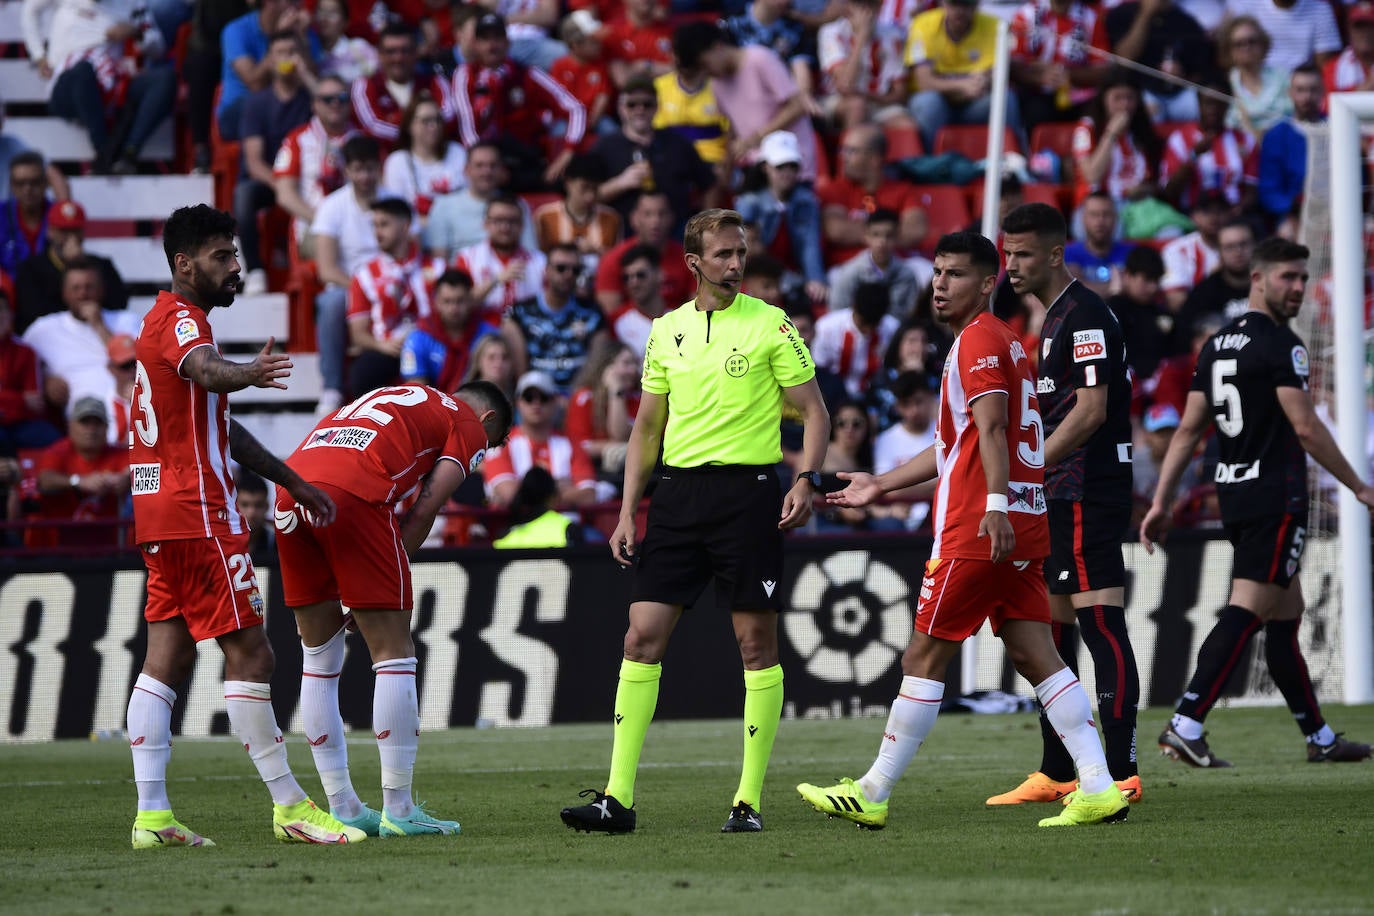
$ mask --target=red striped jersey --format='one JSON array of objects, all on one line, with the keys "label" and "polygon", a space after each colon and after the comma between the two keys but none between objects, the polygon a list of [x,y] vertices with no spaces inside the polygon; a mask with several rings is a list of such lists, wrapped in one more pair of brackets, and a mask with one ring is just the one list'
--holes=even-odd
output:
[{"label": "red striped jersey", "polygon": [[488,494],[500,481],[521,479],[532,466],[539,466],[548,471],[556,481],[570,481],[577,487],[595,486],[596,476],[595,468],[580,445],[564,435],[553,434],[543,441],[534,441],[522,427],[516,426],[511,429],[507,444],[492,452],[484,473]]},{"label": "red striped jersey", "polygon": [[488,240],[461,249],[454,255],[453,266],[468,273],[473,279],[475,286],[480,286],[499,275],[512,260],[524,260],[526,264],[524,275],[520,280],[496,284],[487,295],[483,304],[489,312],[502,313],[517,300],[538,295],[542,287],[547,258],[540,252],[519,248],[509,256],[502,255],[493,249]]},{"label": "red striped jersey", "polygon": [[144,319],[135,343],[137,363],[131,421],[130,468],[137,543],[177,539],[219,537],[249,530],[236,509],[236,489],[229,465],[229,408],[227,396],[204,388],[182,375],[182,363],[193,350],[206,346],[218,348],[204,310],[163,290]]},{"label": "red striped jersey", "polygon": [[869,96],[882,96],[887,94],[898,81],[905,78],[904,51],[908,25],[877,23],[872,39],[864,49],[856,49],[857,42],[850,22],[845,18],[839,18],[822,26],[818,33],[818,57],[826,92],[833,93],[838,91],[835,81],[835,74],[854,53],[862,53],[862,58],[857,76],[857,90]]},{"label": "red striped jersey", "polygon": [[864,334],[854,325],[852,309],[843,309],[822,315],[816,322],[814,339],[811,351],[817,366],[829,369],[841,377],[851,397],[860,397],[881,368],[884,356],[900,322],[895,316],[885,314],[874,331]]},{"label": "red striped jersey", "polygon": [[1161,288],[1166,291],[1192,289],[1220,266],[1220,252],[1206,244],[1198,232],[1193,232],[1171,241],[1164,246],[1161,255],[1165,268],[1165,273],[1161,281]]},{"label": "red striped jersey", "polygon": [[[1074,200],[1079,203],[1093,190],[1103,190],[1112,196],[1118,203],[1125,200],[1128,193],[1142,182],[1153,177],[1150,164],[1144,153],[1137,148],[1128,133],[1123,133],[1112,150],[1108,168],[1101,181],[1091,185],[1080,177]],[[1074,131],[1072,137],[1072,151],[1076,164],[1076,173],[1083,174],[1082,162],[1092,153],[1098,142],[1092,120],[1088,118],[1082,118]]]},{"label": "red striped jersey", "polygon": [[349,291],[347,317],[350,321],[361,316],[368,316],[370,332],[378,340],[389,340],[398,329],[416,324],[431,313],[431,295],[433,284],[444,271],[445,259],[423,255],[418,245],[413,242],[408,255],[403,261],[398,261],[389,254],[383,253],[371,259],[353,276]]},{"label": "red striped jersey", "polygon": [[1358,89],[1370,75],[1374,67],[1366,67],[1359,59],[1352,47],[1346,47],[1338,56],[1327,62],[1324,68],[1325,87],[1327,92],[1350,91]]},{"label": "red striped jersey", "polygon": [[440,460],[455,460],[468,475],[482,464],[488,444],[487,435],[475,411],[466,403],[428,386],[408,385],[377,389],[322,419],[286,461],[306,482],[331,484],[373,504],[393,505],[407,497]]},{"label": "red striped jersey", "polygon": [[[360,132],[353,126],[341,134],[331,136],[317,116],[288,133],[274,159],[273,174],[275,178],[290,177],[297,179],[297,188],[303,200],[314,209],[327,195],[346,185],[342,152],[343,143]],[[294,219],[298,240],[302,240],[310,225],[303,220]]]},{"label": "red striped jersey", "polygon": [[[368,77],[355,80],[350,89],[355,120],[365,132],[389,147],[399,138],[401,120],[406,106],[393,96],[387,86],[385,74],[380,70]],[[417,77],[411,84],[412,93],[426,90],[439,105],[441,116],[448,125],[452,125],[456,116],[451,86],[444,76],[435,74]]]},{"label": "red striped jersey", "polygon": [[453,75],[452,96],[457,111],[459,140],[468,148],[480,141],[511,137],[531,147],[543,147],[548,139],[548,127],[559,114],[567,120],[565,135],[558,141],[559,148],[575,148],[582,142],[586,129],[585,108],[571,93],[544,71],[507,60],[494,69],[463,63]]},{"label": "red striped jersey", "polygon": [[1189,123],[1173,131],[1167,139],[1161,165],[1160,183],[1165,184],[1187,161],[1194,164],[1193,174],[1181,197],[1182,208],[1186,213],[1205,191],[1221,191],[1232,205],[1239,204],[1248,161],[1257,145],[1252,135],[1235,128],[1229,128],[1222,131],[1207,151],[1199,155],[1193,149],[1202,136],[1202,130],[1194,123]]},{"label": "red striped jersey", "polygon": [[1044,432],[1037,399],[1035,375],[1022,345],[1009,325],[985,311],[961,331],[947,358],[943,374],[935,443],[938,481],[933,503],[934,543],[930,557],[988,559],[990,548],[987,538],[977,536],[989,493],[980,453],[979,433],[971,409],[978,398],[996,392],[1007,395],[1008,513],[1017,540],[1009,560],[1041,559],[1049,554],[1049,538],[1043,482],[1044,468]]},{"label": "red striped jersey", "polygon": [[1078,2],[1072,3],[1065,15],[1059,15],[1048,0],[1032,0],[1016,10],[1011,23],[1012,51],[1014,58],[1061,65],[1067,68],[1080,67],[1097,63],[1098,59],[1089,55],[1088,47],[1109,51],[1110,44],[1105,25],[1105,17],[1094,7]]}]

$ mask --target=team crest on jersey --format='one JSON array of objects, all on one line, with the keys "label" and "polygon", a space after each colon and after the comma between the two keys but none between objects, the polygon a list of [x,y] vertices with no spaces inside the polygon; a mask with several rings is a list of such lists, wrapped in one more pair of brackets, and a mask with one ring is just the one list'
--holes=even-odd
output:
[{"label": "team crest on jersey", "polygon": [[1073,333],[1073,359],[1076,363],[1099,359],[1106,356],[1105,337],[1104,332],[1099,329],[1084,331],[1078,331]]},{"label": "team crest on jersey", "polygon": [[151,463],[147,464],[134,464],[130,465],[131,481],[131,490],[134,495],[145,495],[158,493],[160,489],[160,463]]},{"label": "team crest on jersey", "polygon": [[341,448],[363,451],[377,435],[376,430],[355,426],[347,426],[314,431],[302,448],[306,450],[320,447]]},{"label": "team crest on jersey", "polygon": [[1304,346],[1299,345],[1292,348],[1291,355],[1294,372],[1301,376],[1308,376],[1310,371],[1309,356]]},{"label": "team crest on jersey", "polygon": [[1048,358],[1051,348],[1053,338],[1048,337],[1043,339],[1042,344],[1042,352],[1041,356],[1042,360]]},{"label": "team crest on jersey", "polygon": [[487,450],[484,447],[473,454],[469,462],[468,471],[469,474],[475,473],[482,464],[485,458]]},{"label": "team crest on jersey", "polygon": [[255,615],[260,618],[264,617],[265,608],[265,604],[260,591],[257,587],[253,587],[248,594],[247,599],[249,605]]},{"label": "team crest on jersey", "polygon": [[188,316],[177,321],[174,327],[174,335],[179,346],[185,346],[196,339],[201,335],[196,321]]},{"label": "team crest on jersey", "polygon": [[725,371],[731,378],[740,378],[747,374],[749,367],[749,361],[747,357],[742,354],[736,353],[732,353],[725,361]]}]

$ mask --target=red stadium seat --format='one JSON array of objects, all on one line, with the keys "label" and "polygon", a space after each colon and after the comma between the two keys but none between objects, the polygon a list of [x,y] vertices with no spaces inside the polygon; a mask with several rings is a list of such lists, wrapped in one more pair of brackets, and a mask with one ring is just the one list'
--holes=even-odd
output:
[{"label": "red stadium seat", "polygon": [[923,251],[931,250],[942,235],[951,232],[965,229],[972,223],[973,217],[969,210],[967,194],[963,187],[955,185],[917,185],[915,189],[928,220],[927,233],[920,246]]},{"label": "red stadium seat", "polygon": [[899,161],[903,159],[925,155],[925,151],[918,132],[914,126],[900,125],[896,126],[887,126],[883,128],[887,146],[886,162],[890,163]]},{"label": "red stadium seat", "polygon": [[[215,206],[220,210],[233,211],[233,198],[240,167],[241,151],[239,142],[225,140],[220,134],[217,117],[211,115],[211,171],[214,181]],[[222,88],[217,88],[212,105],[214,110],[218,108]]]},{"label": "red stadium seat", "polygon": [[[985,159],[987,154],[988,128],[984,125],[950,125],[941,128],[936,135],[933,152],[937,155],[949,152],[959,153],[974,161]],[[1013,131],[1009,127],[1004,134],[1004,152],[1021,152],[1020,146]]]}]

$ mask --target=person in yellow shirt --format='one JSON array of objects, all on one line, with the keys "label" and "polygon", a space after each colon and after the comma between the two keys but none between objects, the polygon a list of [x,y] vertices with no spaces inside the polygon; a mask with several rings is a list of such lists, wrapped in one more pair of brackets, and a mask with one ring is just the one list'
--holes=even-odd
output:
[{"label": "person in yellow shirt", "polygon": [[726,187],[729,179],[727,157],[730,125],[728,119],[720,112],[710,80],[701,63],[700,54],[702,25],[709,30],[710,23],[692,22],[678,27],[673,38],[674,69],[653,79],[659,102],[653,123],[655,129],[670,129],[692,141],[700,158],[717,172],[717,186]]},{"label": "person in yellow shirt", "polygon": [[[906,63],[911,72],[914,92],[907,105],[919,128],[926,151],[933,151],[936,134],[945,124],[986,124],[988,120],[998,20],[995,16],[979,11],[977,0],[942,0],[940,5],[914,17],[909,30],[906,51]],[[1007,126],[1020,133],[1020,119],[1016,96],[1008,92],[1006,115]]]}]

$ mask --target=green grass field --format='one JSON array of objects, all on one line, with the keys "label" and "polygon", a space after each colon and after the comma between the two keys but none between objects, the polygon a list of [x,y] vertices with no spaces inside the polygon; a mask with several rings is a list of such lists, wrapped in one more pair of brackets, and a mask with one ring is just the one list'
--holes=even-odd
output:
[{"label": "green grass field", "polygon": [[[423,736],[417,790],[438,814],[462,820],[461,836],[369,841],[351,848],[280,845],[272,836],[267,795],[233,740],[177,741],[169,789],[180,818],[217,841],[217,848],[132,851],[127,843],[135,804],[131,763],[124,742],[0,746],[0,799],[12,822],[0,837],[0,912],[204,913],[429,911],[506,914],[847,913],[1368,913],[1374,910],[1374,763],[1309,766],[1298,731],[1283,708],[1217,710],[1209,723],[1213,747],[1237,764],[1233,770],[1199,772],[1160,758],[1152,742],[1167,714],[1153,710],[1141,716],[1143,798],[1123,825],[1050,831],[1035,827],[1047,806],[985,809],[983,799],[1016,783],[1040,758],[1035,716],[945,716],[895,795],[887,830],[869,833],[813,812],[794,794],[793,784],[861,774],[873,757],[881,719],[784,722],[762,805],[767,831],[760,835],[720,835],[738,773],[739,725],[733,722],[658,723],[650,730],[637,791],[638,833],[615,837],[575,834],[561,825],[557,812],[587,786],[601,786],[609,753],[609,726],[429,732]],[[378,764],[370,738],[353,743],[353,775],[365,799],[377,803]],[[1333,725],[1367,741],[1374,732],[1374,707],[1328,709]],[[288,738],[294,767],[318,799],[318,783],[303,739]]]}]

